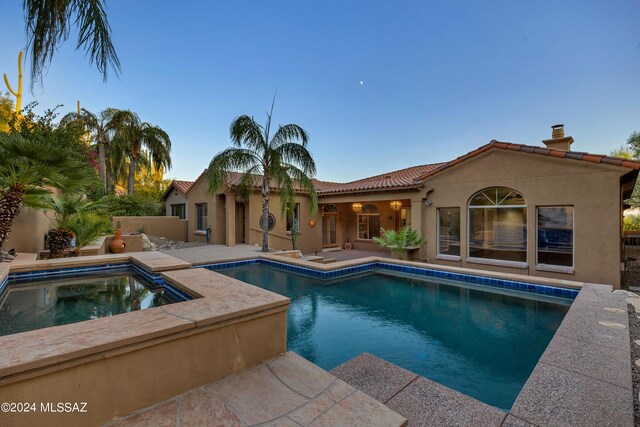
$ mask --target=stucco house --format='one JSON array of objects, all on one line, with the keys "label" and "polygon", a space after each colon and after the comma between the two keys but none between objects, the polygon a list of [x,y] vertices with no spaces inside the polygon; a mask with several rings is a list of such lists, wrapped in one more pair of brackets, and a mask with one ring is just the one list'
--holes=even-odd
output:
[{"label": "stucco house", "polygon": [[[360,249],[377,248],[371,238],[380,235],[380,228],[397,229],[407,224],[427,237],[426,243],[413,254],[414,258],[437,264],[580,281],[611,284],[619,288],[623,264],[622,221],[623,201],[631,195],[640,167],[640,162],[572,151],[573,138],[564,136],[563,126],[554,126],[552,138],[543,141],[544,146],[533,146],[493,141],[449,162],[415,166],[347,183],[315,181],[318,195],[319,211],[314,215],[310,215],[310,201],[304,193],[298,194],[296,212],[300,225],[299,245],[305,254],[332,247],[341,248],[347,242]],[[208,194],[204,172],[186,193],[186,210],[189,223],[189,239],[216,244],[234,245],[238,243],[261,244],[261,208],[259,188],[246,200],[237,199],[234,190],[239,174],[231,174],[227,188],[214,196]],[[271,213],[270,246],[277,249],[291,249],[289,221],[280,216],[280,203],[277,189],[270,199]]]},{"label": "stucco house", "polygon": [[195,182],[190,181],[173,180],[169,187],[167,188],[162,197],[165,203],[166,209],[166,216],[176,216],[182,219],[186,219],[188,215],[188,205],[187,194]]}]

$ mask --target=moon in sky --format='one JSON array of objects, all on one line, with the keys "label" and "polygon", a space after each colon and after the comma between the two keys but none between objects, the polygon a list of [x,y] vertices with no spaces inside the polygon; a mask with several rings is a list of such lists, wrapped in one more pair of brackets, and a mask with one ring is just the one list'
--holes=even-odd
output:
[{"label": "moon in sky", "polygon": [[362,81],[360,81],[360,85],[363,85],[365,83]]}]

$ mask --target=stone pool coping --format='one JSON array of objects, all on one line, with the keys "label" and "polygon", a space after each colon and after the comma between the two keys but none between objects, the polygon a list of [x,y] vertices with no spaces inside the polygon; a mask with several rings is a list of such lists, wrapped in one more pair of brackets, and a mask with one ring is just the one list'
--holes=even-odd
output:
[{"label": "stone pool coping", "polygon": [[226,325],[287,310],[290,300],[285,297],[205,269],[191,269],[191,264],[159,252],[113,255],[104,255],[10,264],[0,272],[0,284],[6,281],[10,274],[33,272],[39,270],[73,269],[104,264],[114,265],[131,263],[150,273],[160,273],[167,282],[195,297],[194,299],[169,305],[76,323],[20,333],[0,337],[0,386],[64,369],[94,360],[103,359],[170,340],[174,335],[192,332],[199,328]]},{"label": "stone pool coping", "polygon": [[329,269],[320,269],[314,268],[316,263],[294,259],[293,262],[282,262],[289,258],[281,257],[262,256],[229,261],[194,265],[214,271],[221,269],[237,267],[256,263],[265,264],[272,267],[325,280],[338,279],[347,275],[363,273],[379,270],[411,274],[436,280],[461,282],[469,285],[522,292],[524,296],[528,294],[569,299],[575,298],[583,284],[578,282],[557,281],[553,279],[547,280],[545,285],[533,280],[524,280],[527,276],[496,274],[476,274],[476,270],[466,269],[444,269],[432,268],[433,265],[413,262],[398,263],[392,262],[385,258],[369,257],[360,259],[357,263],[351,260]]}]

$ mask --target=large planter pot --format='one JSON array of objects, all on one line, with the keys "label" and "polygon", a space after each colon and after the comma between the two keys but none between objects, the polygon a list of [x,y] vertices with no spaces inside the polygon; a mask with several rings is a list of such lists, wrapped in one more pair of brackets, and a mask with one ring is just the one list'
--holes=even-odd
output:
[{"label": "large planter pot", "polygon": [[123,252],[126,247],[126,243],[123,241],[121,231],[120,229],[119,229],[115,231],[115,233],[114,237],[111,241],[109,246],[112,253],[119,253]]}]

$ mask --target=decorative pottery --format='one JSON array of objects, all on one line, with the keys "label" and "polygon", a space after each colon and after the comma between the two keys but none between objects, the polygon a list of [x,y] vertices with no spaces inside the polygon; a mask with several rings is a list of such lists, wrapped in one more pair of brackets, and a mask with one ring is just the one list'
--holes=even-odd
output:
[{"label": "decorative pottery", "polygon": [[344,243],[344,248],[345,250],[349,250],[353,247],[348,238],[345,244]]},{"label": "decorative pottery", "polygon": [[123,252],[126,247],[126,243],[124,242],[122,238],[122,234],[120,229],[116,229],[114,237],[111,242],[109,246],[112,253],[119,253]]}]

